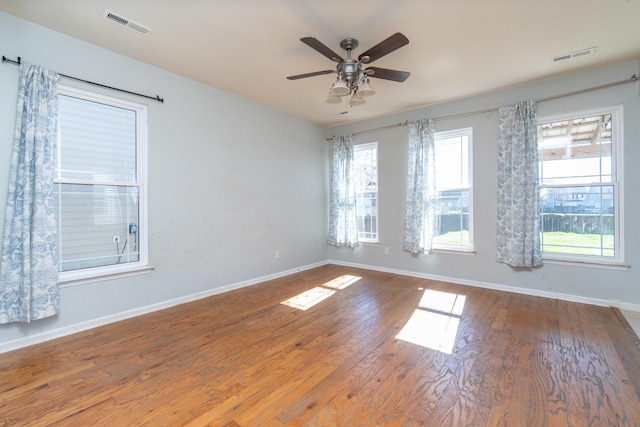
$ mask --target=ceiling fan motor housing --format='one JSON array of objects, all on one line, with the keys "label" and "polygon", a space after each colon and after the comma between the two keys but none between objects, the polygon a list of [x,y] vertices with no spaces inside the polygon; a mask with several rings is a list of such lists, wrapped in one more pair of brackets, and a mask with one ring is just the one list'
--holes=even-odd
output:
[{"label": "ceiling fan motor housing", "polygon": [[352,82],[356,80],[361,71],[361,66],[360,62],[352,59],[347,59],[342,63],[338,65],[338,72],[342,74],[345,81]]},{"label": "ceiling fan motor housing", "polygon": [[358,41],[353,38],[345,38],[340,43],[341,48],[347,51],[347,59],[337,65],[337,69],[338,73],[341,73],[344,80],[348,82],[350,87],[352,83],[356,82],[361,71],[361,66],[360,61],[357,61],[351,58],[351,51],[358,46]]}]

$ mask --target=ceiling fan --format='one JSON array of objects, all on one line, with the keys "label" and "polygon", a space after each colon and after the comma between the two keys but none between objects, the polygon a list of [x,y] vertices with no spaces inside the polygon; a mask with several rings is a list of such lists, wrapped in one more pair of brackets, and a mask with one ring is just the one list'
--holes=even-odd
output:
[{"label": "ceiling fan", "polygon": [[364,68],[364,66],[393,52],[409,43],[407,37],[400,33],[396,33],[359,55],[357,59],[351,59],[351,53],[358,45],[358,41],[353,38],[347,38],[341,41],[340,46],[347,51],[347,59],[343,58],[314,37],[304,37],[299,40],[331,60],[337,63],[335,70],[326,70],[290,76],[286,79],[294,80],[333,73],[337,74],[337,80],[331,87],[326,102],[331,103],[341,103],[341,97],[352,95],[349,105],[359,105],[365,102],[364,97],[375,93],[369,81],[370,77],[400,82],[404,82],[409,76],[409,72],[376,67],[370,67]]}]

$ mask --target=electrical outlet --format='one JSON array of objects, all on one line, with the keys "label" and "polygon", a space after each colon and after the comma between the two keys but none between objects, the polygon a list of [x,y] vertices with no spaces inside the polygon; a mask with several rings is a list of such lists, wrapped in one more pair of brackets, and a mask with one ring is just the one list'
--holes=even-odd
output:
[{"label": "electrical outlet", "polygon": [[389,247],[384,247],[384,253],[385,255],[389,255]]},{"label": "electrical outlet", "polygon": [[114,235],[113,238],[113,243],[118,244],[120,241],[120,236],[118,235]]},{"label": "electrical outlet", "polygon": [[279,259],[280,255],[280,254],[279,250],[276,250],[274,255],[275,259]]}]

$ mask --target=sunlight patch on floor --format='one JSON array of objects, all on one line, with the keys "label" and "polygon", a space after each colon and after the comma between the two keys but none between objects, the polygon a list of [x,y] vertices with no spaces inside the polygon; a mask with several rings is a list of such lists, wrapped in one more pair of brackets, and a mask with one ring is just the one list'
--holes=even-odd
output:
[{"label": "sunlight patch on floor", "polygon": [[446,292],[427,289],[424,293],[419,304],[419,308],[460,316],[462,315],[463,310],[466,300],[466,296],[453,293]]},{"label": "sunlight patch on floor", "polygon": [[308,290],[280,303],[285,305],[305,311],[335,294],[338,290],[342,290],[361,279],[361,277],[350,275],[343,275],[314,288]]},{"label": "sunlight patch on floor", "polygon": [[340,290],[345,288],[352,284],[361,279],[361,277],[350,275],[344,275],[323,284],[322,286]]},{"label": "sunlight patch on floor", "polygon": [[316,287],[311,289],[282,302],[282,304],[305,311],[336,293],[337,291],[321,287]]},{"label": "sunlight patch on floor", "polygon": [[396,338],[418,345],[449,354],[452,352],[459,325],[460,319],[456,317],[446,315],[424,310],[416,309]]},{"label": "sunlight patch on floor", "polygon": [[424,347],[450,354],[453,350],[460,322],[467,296],[451,293],[426,289],[416,309],[396,338]]}]

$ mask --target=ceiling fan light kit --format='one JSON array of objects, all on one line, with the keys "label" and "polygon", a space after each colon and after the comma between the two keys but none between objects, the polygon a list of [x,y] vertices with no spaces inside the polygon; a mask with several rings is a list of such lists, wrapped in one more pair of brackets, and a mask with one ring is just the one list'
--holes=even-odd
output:
[{"label": "ceiling fan light kit", "polygon": [[349,106],[356,106],[366,103],[364,97],[374,95],[376,92],[369,81],[369,77],[377,78],[399,82],[403,82],[410,76],[409,72],[395,70],[376,67],[363,68],[363,64],[368,64],[408,44],[409,40],[402,33],[396,33],[359,55],[357,59],[351,59],[351,53],[358,45],[358,40],[351,38],[347,38],[341,41],[340,46],[348,52],[346,60],[313,37],[305,37],[300,39],[301,41],[331,60],[337,63],[335,70],[325,70],[286,77],[292,80],[334,73],[338,74],[336,82],[330,88],[326,102],[332,104],[341,103],[341,98],[351,95]]},{"label": "ceiling fan light kit", "polygon": [[375,91],[371,85],[368,76],[365,75],[362,80],[362,81],[361,85],[360,85],[357,93],[361,95],[362,96],[370,96],[375,94]]},{"label": "ceiling fan light kit", "polygon": [[351,93],[351,89],[347,84],[342,78],[343,77],[339,76],[337,81],[333,84],[330,90],[331,94],[338,96],[349,95],[347,94]]},{"label": "ceiling fan light kit", "polygon": [[338,96],[333,94],[330,92],[326,99],[326,102],[330,104],[336,104],[341,103],[342,99],[342,98]]},{"label": "ceiling fan light kit", "polygon": [[364,98],[357,92],[355,93],[354,93],[350,100],[350,105],[351,105],[355,106],[364,104],[366,102]]}]

